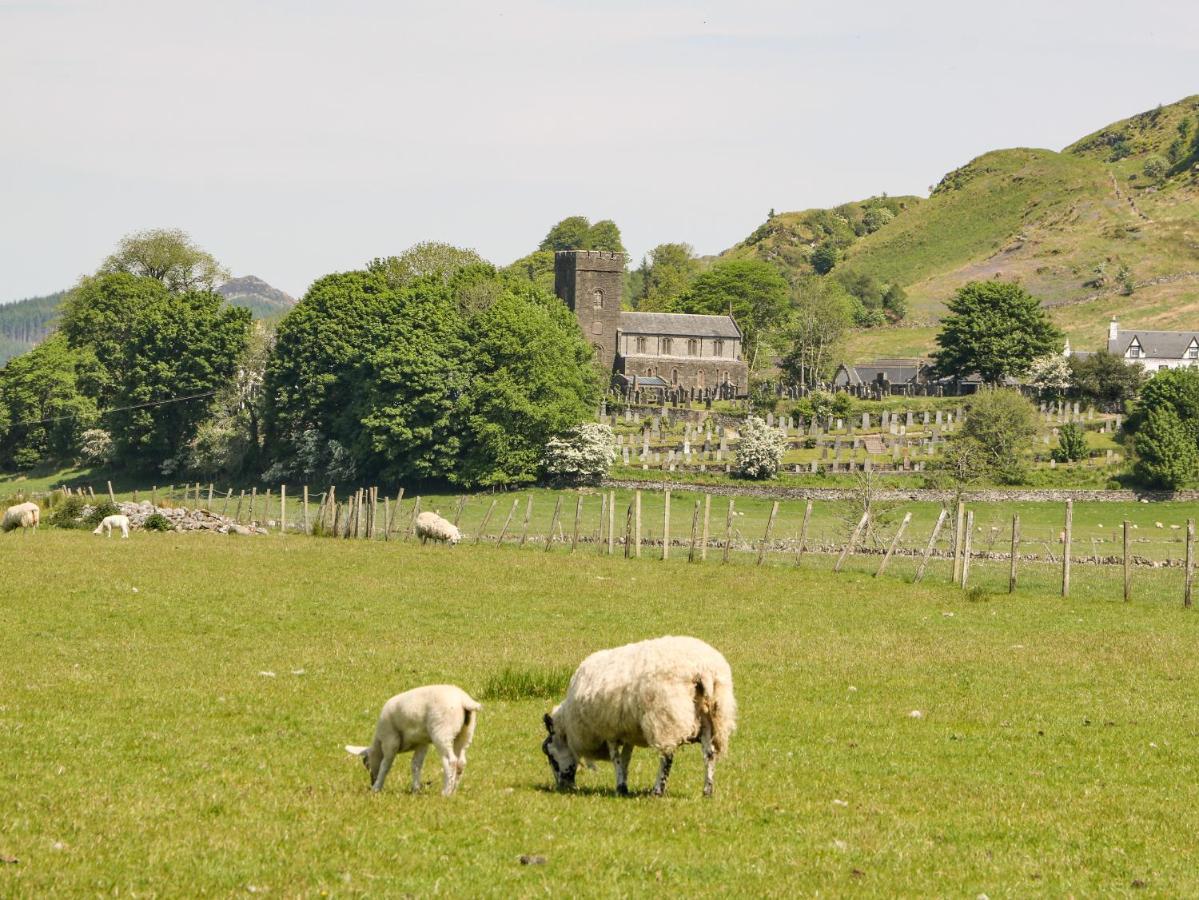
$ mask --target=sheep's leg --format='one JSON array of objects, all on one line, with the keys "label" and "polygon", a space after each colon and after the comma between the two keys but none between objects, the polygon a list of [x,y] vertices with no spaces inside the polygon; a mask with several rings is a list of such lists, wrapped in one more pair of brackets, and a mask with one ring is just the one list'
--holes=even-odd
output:
[{"label": "sheep's leg", "polygon": [[377,776],[372,786],[373,791],[378,792],[382,790],[384,783],[398,751],[398,745],[394,744],[385,744],[383,748],[383,756]]},{"label": "sheep's leg", "polygon": [[441,758],[443,770],[443,787],[442,792],[443,796],[449,796],[453,794],[457,786],[457,762],[452,746],[438,746],[438,751]]},{"label": "sheep's leg", "polygon": [[465,769],[467,760],[465,747],[459,751],[455,764],[456,774],[456,787],[461,779]]},{"label": "sheep's leg", "polygon": [[627,777],[629,764],[633,749],[631,745],[611,743],[609,747],[609,754],[615,770],[616,784],[616,793],[620,796],[628,796]]},{"label": "sheep's leg", "polygon": [[666,792],[667,783],[673,764],[673,755],[664,754],[661,759],[659,773],[652,792],[654,796],[661,796]]},{"label": "sheep's leg", "polygon": [[705,777],[703,793],[706,798],[712,796],[714,788],[715,757],[715,750],[713,745],[712,728],[711,722],[705,719],[701,729],[700,739],[705,763]]},{"label": "sheep's leg", "polygon": [[414,750],[411,766],[412,779],[411,788],[412,793],[419,793],[421,789],[420,775],[424,760],[428,749],[428,745],[423,745]]}]

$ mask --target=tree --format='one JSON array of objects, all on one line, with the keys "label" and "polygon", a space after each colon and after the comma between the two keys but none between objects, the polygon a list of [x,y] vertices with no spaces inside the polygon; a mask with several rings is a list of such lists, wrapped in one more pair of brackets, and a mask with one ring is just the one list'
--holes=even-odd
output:
[{"label": "tree", "polygon": [[1185,368],[1160,370],[1142,386],[1138,405],[1125,423],[1125,430],[1135,434],[1147,420],[1149,413],[1154,410],[1165,409],[1172,411],[1193,441],[1199,444],[1199,369]]},{"label": "tree", "polygon": [[542,251],[554,251],[576,249],[587,249],[588,239],[591,228],[590,221],[584,216],[571,216],[562,220],[552,227],[540,244],[538,249]]},{"label": "tree", "polygon": [[613,220],[600,220],[590,227],[586,239],[585,249],[614,252],[624,254],[625,250],[622,241],[620,230]]},{"label": "tree", "polygon": [[863,216],[863,223],[868,234],[878,230],[890,222],[894,219],[894,214],[891,210],[884,206],[873,206],[866,210]]},{"label": "tree", "polygon": [[717,315],[732,314],[743,334],[746,356],[752,369],[759,343],[765,332],[783,324],[788,314],[788,285],[779,272],[769,264],[752,258],[719,263],[696,278],[688,292],[679,299],[679,308],[685,312]]},{"label": "tree", "polygon": [[561,483],[577,485],[598,485],[608,473],[616,457],[616,445],[613,431],[608,425],[593,423],[584,423],[550,439],[545,448],[542,458],[542,468],[550,478]]},{"label": "tree", "polygon": [[755,416],[749,416],[742,426],[734,471],[741,477],[759,480],[772,478],[777,474],[785,448],[785,440],[779,430],[767,425],[765,421]]},{"label": "tree", "polygon": [[1059,446],[1053,453],[1054,458],[1059,462],[1073,462],[1078,461],[1086,457],[1088,450],[1084,429],[1076,423],[1068,422],[1060,427],[1058,437]]},{"label": "tree", "polygon": [[1031,362],[1026,378],[1028,384],[1037,388],[1043,397],[1060,398],[1071,386],[1072,371],[1069,358],[1059,353],[1050,353],[1035,359]]},{"label": "tree", "polygon": [[461,248],[442,242],[429,241],[415,244],[399,255],[373,260],[367,269],[381,272],[390,285],[402,287],[426,277],[433,277],[447,284],[456,273],[467,267],[485,262],[474,249]]},{"label": "tree", "polygon": [[669,243],[656,246],[642,262],[640,269],[642,275],[641,292],[632,298],[634,307],[643,311],[676,311],[679,299],[688,289],[699,270],[699,262],[695,259],[693,248],[686,243]]},{"label": "tree", "polygon": [[1174,490],[1194,481],[1199,470],[1199,450],[1193,435],[1171,406],[1149,408],[1134,438],[1134,445],[1138,458],[1134,466],[1134,476],[1137,481],[1148,486],[1169,490]]},{"label": "tree", "polygon": [[1145,177],[1155,181],[1161,181],[1166,175],[1169,168],[1169,164],[1167,160],[1160,156],[1156,155],[1152,155],[1145,159],[1142,170]]},{"label": "tree", "polygon": [[791,292],[791,313],[784,331],[784,341],[789,348],[782,361],[782,369],[790,381],[805,386],[827,380],[837,362],[845,336],[852,323],[851,298],[838,282],[822,278],[808,277],[800,280]]},{"label": "tree", "polygon": [[212,255],[198,246],[184,231],[177,229],[151,229],[128,235],[121,239],[116,251],[104,260],[97,275],[122,273],[156,279],[172,292],[211,291],[228,279],[229,274]]},{"label": "tree", "polygon": [[1083,357],[1070,356],[1071,379],[1079,395],[1110,408],[1119,408],[1136,397],[1147,377],[1143,367],[1139,363],[1129,364],[1121,357],[1104,350]]},{"label": "tree", "polygon": [[44,461],[67,462],[75,457],[81,445],[83,432],[95,423],[97,415],[96,403],[80,388],[81,375],[95,364],[94,358],[72,350],[62,335],[53,335],[34,349],[9,361],[0,372],[0,465],[23,469]]},{"label": "tree", "polygon": [[530,284],[547,293],[553,293],[555,285],[555,262],[553,250],[539,250],[513,262],[502,271],[524,283]]},{"label": "tree", "polygon": [[830,241],[825,241],[814,250],[811,256],[811,264],[813,269],[817,274],[824,275],[831,271],[835,267],[838,260],[838,251],[836,245]]},{"label": "tree", "polygon": [[959,433],[961,439],[974,441],[978,445],[982,466],[998,480],[1005,483],[1019,483],[1024,473],[1023,455],[1028,451],[1037,432],[1036,408],[1016,390],[992,388],[983,390],[971,397]]},{"label": "tree", "polygon": [[1035,358],[1060,349],[1064,334],[1053,325],[1037,300],[1016,284],[998,281],[970,282],[958,290],[955,296],[948,304],[949,314],[943,321],[937,342],[941,349],[935,355],[937,368],[942,374],[962,378],[977,372],[987,384],[998,385],[1005,377],[1023,374]]}]

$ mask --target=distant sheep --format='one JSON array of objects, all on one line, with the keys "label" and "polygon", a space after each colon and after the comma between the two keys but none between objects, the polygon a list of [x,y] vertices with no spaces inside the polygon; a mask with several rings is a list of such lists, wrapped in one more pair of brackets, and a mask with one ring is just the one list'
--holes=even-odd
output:
[{"label": "distant sheep", "polygon": [[547,733],[543,746],[559,789],[573,787],[579,761],[611,760],[615,768],[617,794],[627,795],[627,770],[634,746],[652,747],[661,754],[661,765],[653,790],[655,797],[664,794],[676,750],[683,744],[700,742],[705,760],[705,797],[713,793],[715,761],[726,752],[730,735],[735,727],[736,708],[731,670],[725,658],[715,649],[696,638],[667,636],[594,653],[583,661],[570,680],[565,700],[543,718]]},{"label": "distant sheep", "polygon": [[461,533],[457,527],[434,512],[427,511],[419,514],[416,519],[415,526],[415,532],[423,544],[430,539],[441,542],[447,542],[452,545],[457,544],[461,539]]},{"label": "distant sheep", "polygon": [[413,689],[393,697],[384,704],[377,724],[373,742],[369,747],[346,745],[347,752],[361,757],[370,777],[373,791],[380,792],[397,753],[412,751],[412,792],[419,792],[421,767],[430,744],[436,748],[441,758],[443,770],[443,795],[452,795],[460,782],[466,763],[466,751],[473,738],[481,705],[461,689],[453,685],[432,685]]},{"label": "distant sheep", "polygon": [[35,503],[29,501],[9,507],[6,511],[0,526],[0,531],[7,532],[20,528],[25,529],[36,529],[40,523],[40,507]]},{"label": "distant sheep", "polygon": [[121,514],[108,516],[102,520],[98,526],[94,529],[93,534],[100,534],[103,532],[106,536],[111,537],[114,528],[119,529],[123,538],[127,539],[129,535],[130,521],[128,516]]}]

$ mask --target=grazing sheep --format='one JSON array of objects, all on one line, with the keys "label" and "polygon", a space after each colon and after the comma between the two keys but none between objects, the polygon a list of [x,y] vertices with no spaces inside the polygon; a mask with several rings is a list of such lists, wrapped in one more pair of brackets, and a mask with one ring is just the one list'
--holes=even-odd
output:
[{"label": "grazing sheep", "polygon": [[415,532],[423,545],[430,538],[436,541],[447,542],[453,545],[458,543],[461,539],[461,534],[458,528],[450,522],[433,512],[426,511],[419,514],[416,519],[415,526]]},{"label": "grazing sheep", "polygon": [[34,502],[25,502],[9,507],[6,511],[0,526],[0,531],[7,532],[18,528],[27,529],[31,528],[35,530],[40,523],[40,507]]},{"label": "grazing sheep", "polygon": [[121,515],[111,515],[104,518],[94,530],[93,534],[101,534],[102,531],[106,536],[111,537],[114,528],[118,528],[123,538],[127,539],[129,536],[130,521],[127,515],[119,514]]},{"label": "grazing sheep", "polygon": [[419,793],[421,768],[430,743],[436,748],[441,758],[444,776],[442,794],[448,796],[455,791],[462,777],[466,763],[466,750],[472,741],[477,722],[477,712],[483,706],[461,689],[452,685],[432,685],[412,689],[393,697],[384,704],[377,724],[373,742],[369,747],[346,745],[346,751],[361,758],[369,773],[373,791],[380,792],[397,753],[413,751],[411,791]]},{"label": "grazing sheep", "polygon": [[627,770],[634,746],[655,748],[663,757],[652,794],[659,796],[665,792],[675,752],[682,744],[700,742],[705,760],[704,796],[712,795],[716,759],[726,752],[730,735],[735,727],[736,708],[731,670],[723,655],[707,644],[695,638],[669,636],[596,652],[584,660],[571,678],[564,701],[543,718],[548,734],[543,746],[559,789],[573,787],[578,762],[610,759],[615,766],[617,794],[627,795]]}]

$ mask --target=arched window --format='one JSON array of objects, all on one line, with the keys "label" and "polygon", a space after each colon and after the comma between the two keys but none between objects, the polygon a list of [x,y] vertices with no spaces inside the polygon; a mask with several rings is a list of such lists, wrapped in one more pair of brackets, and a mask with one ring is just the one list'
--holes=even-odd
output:
[{"label": "arched window", "polygon": [[646,353],[647,347],[647,341],[645,337],[640,336],[635,339],[636,352],[640,354]]},{"label": "arched window", "polygon": [[672,351],[672,338],[661,338],[661,353],[664,355],[670,355]]},{"label": "arched window", "polygon": [[654,367],[651,366],[646,368],[646,377],[653,377],[655,373]]},{"label": "arched window", "polygon": [[602,344],[598,343],[594,343],[593,346],[597,359],[602,361],[604,354],[604,348]]},{"label": "arched window", "polygon": [[699,355],[699,341],[696,339],[688,339],[687,344],[687,354],[690,356],[694,356]]},{"label": "arched window", "polygon": [[676,368],[672,369],[672,374],[671,383],[677,386],[679,382],[679,370]]},{"label": "arched window", "polygon": [[603,292],[600,288],[593,291],[593,308],[598,309],[602,309],[604,306],[604,299]]},{"label": "arched window", "polygon": [[723,340],[718,339],[713,342],[713,355],[721,358],[724,354],[724,344]]}]

